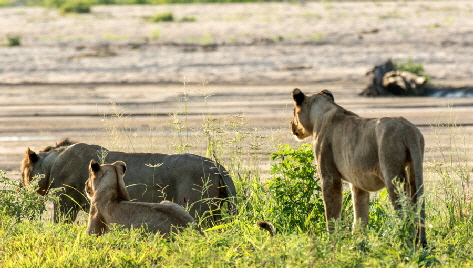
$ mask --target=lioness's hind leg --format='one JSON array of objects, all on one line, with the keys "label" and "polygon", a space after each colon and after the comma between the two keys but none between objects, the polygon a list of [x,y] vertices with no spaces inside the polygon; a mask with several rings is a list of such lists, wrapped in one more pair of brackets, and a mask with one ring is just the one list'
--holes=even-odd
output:
[{"label": "lioness's hind leg", "polygon": [[383,148],[379,148],[381,153],[379,158],[381,171],[389,197],[393,206],[396,210],[400,209],[400,205],[398,202],[399,198],[397,186],[394,182],[402,183],[406,183],[406,172],[405,168],[407,159],[407,155],[406,152],[398,148],[399,149],[389,151],[389,150]]},{"label": "lioness's hind leg", "polygon": [[343,200],[342,187],[342,183],[341,179],[323,178],[322,189],[325,212],[327,227],[329,231],[334,229],[332,221],[337,220],[341,217],[341,213]]},{"label": "lioness's hind leg", "polygon": [[369,204],[369,192],[363,190],[359,188],[352,184],[351,183],[352,196],[354,208],[354,226],[357,227],[364,227],[366,226],[368,222]]},{"label": "lioness's hind leg", "polygon": [[[390,200],[395,210],[397,210],[401,208],[401,207],[398,201],[399,199],[398,187],[395,183],[395,182],[399,182],[404,183],[405,181],[405,177],[403,172],[402,171],[400,172],[383,172],[383,175],[385,183],[386,189],[388,193]],[[401,188],[404,190],[405,186],[404,188]]]}]

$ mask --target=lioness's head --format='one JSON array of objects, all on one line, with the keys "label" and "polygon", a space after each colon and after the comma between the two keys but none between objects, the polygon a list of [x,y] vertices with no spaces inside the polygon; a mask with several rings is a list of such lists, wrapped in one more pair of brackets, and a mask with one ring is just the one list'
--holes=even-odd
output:
[{"label": "lioness's head", "polygon": [[112,164],[105,164],[101,165],[97,163],[92,159],[89,165],[89,175],[88,179],[85,184],[85,191],[89,199],[92,199],[98,191],[99,192],[112,193],[112,199],[130,200],[123,178],[125,176],[126,166],[125,162],[117,161]]},{"label": "lioness's head", "polygon": [[293,134],[297,140],[302,140],[312,135],[313,133],[313,123],[315,119],[312,113],[312,104],[322,104],[325,102],[335,102],[332,93],[328,90],[323,90],[318,93],[314,94],[306,95],[299,89],[295,88],[292,94],[294,102],[294,116],[291,122],[291,128]]}]

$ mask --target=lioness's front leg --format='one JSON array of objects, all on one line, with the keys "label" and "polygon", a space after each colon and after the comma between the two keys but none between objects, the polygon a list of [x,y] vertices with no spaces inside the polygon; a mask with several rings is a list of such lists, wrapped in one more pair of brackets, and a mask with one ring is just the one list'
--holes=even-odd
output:
[{"label": "lioness's front leg", "polygon": [[359,227],[364,227],[366,226],[368,222],[369,204],[369,192],[363,190],[355,186],[356,185],[351,184],[352,196],[353,203],[354,207],[354,226],[356,227],[361,226]]},{"label": "lioness's front leg", "polygon": [[104,222],[95,205],[92,205],[90,209],[88,222],[85,233],[90,235],[93,234],[101,235],[108,231],[108,228]]},{"label": "lioness's front leg", "polygon": [[334,220],[338,220],[341,216],[342,204],[343,200],[342,187],[342,182],[340,178],[335,179],[330,177],[323,177],[322,184],[323,199],[324,203],[325,213],[327,226],[327,230],[331,231],[334,229],[333,222]]}]

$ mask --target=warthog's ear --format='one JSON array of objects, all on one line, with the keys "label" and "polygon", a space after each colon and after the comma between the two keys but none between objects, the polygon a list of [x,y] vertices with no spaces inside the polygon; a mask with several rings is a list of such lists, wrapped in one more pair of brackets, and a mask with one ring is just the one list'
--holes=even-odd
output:
[{"label": "warthog's ear", "polygon": [[39,156],[33,151],[28,147],[26,151],[24,152],[26,152],[26,156],[29,160],[30,163],[34,163],[38,161],[39,160]]},{"label": "warthog's ear", "polygon": [[296,88],[293,91],[292,95],[295,102],[297,106],[301,105],[305,98],[305,95],[300,89]]},{"label": "warthog's ear", "polygon": [[89,170],[95,173],[98,173],[96,172],[100,171],[100,164],[96,163],[95,160],[91,160],[89,166]]},{"label": "warthog's ear", "polygon": [[126,163],[121,161],[116,161],[116,162],[112,164],[112,165],[116,167],[118,176],[117,175],[118,190],[118,194],[121,199],[129,201],[130,199],[129,195],[126,189],[126,186],[124,182],[123,178],[125,175],[126,167]]},{"label": "warthog's ear", "polygon": [[325,89],[320,92],[320,93],[329,97],[330,97],[333,102],[334,102],[334,98],[333,95],[329,90]]}]

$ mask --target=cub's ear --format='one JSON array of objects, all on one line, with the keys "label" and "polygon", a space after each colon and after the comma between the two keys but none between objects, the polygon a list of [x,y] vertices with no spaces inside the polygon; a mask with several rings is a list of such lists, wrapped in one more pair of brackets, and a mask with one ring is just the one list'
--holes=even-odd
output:
[{"label": "cub's ear", "polygon": [[296,88],[293,91],[292,95],[294,100],[296,104],[296,105],[300,106],[303,102],[305,98],[305,95],[300,89]]},{"label": "cub's ear", "polygon": [[117,161],[112,164],[113,165],[119,169],[123,174],[124,177],[126,170],[126,163],[122,161]]},{"label": "cub's ear", "polygon": [[29,160],[30,163],[34,163],[38,161],[39,160],[39,156],[33,151],[28,147],[26,151],[25,150],[26,155]]},{"label": "cub's ear", "polygon": [[124,200],[129,201],[130,199],[129,195],[126,189],[126,186],[124,182],[123,178],[125,174],[126,168],[126,163],[121,161],[116,161],[116,162],[111,165],[113,165],[120,171],[122,171],[122,176],[117,176],[118,191],[119,197],[120,198]]},{"label": "cub's ear", "polygon": [[334,102],[334,98],[333,95],[329,90],[325,89],[320,92],[320,93],[329,97],[330,97],[333,102]]},{"label": "cub's ear", "polygon": [[91,160],[89,166],[89,170],[95,173],[98,173],[96,172],[100,171],[100,164],[96,163],[95,160]]}]

